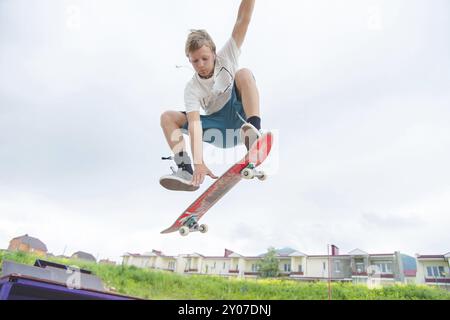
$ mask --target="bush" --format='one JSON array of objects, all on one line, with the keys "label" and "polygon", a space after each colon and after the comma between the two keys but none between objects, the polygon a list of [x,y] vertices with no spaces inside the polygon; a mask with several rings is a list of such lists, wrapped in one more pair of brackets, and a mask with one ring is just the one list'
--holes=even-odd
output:
[{"label": "bush", "polygon": [[277,258],[277,254],[275,249],[273,248],[269,248],[267,253],[264,257],[258,264],[259,269],[261,277],[264,278],[271,278],[278,277],[279,275],[279,259]]}]

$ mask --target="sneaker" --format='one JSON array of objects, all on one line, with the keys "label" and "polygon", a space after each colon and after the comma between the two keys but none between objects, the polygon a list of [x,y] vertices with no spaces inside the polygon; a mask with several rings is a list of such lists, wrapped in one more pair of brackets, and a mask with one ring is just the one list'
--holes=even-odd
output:
[{"label": "sneaker", "polygon": [[253,145],[262,135],[260,131],[256,129],[253,125],[249,123],[245,123],[242,127],[240,132],[241,136],[241,140],[245,145],[247,149],[248,152]]},{"label": "sneaker", "polygon": [[187,171],[180,168],[176,171],[172,166],[171,168],[173,175],[168,175],[161,177],[160,182],[161,186],[169,190],[174,191],[184,191],[191,192],[196,191],[200,188],[192,185],[193,175]]}]

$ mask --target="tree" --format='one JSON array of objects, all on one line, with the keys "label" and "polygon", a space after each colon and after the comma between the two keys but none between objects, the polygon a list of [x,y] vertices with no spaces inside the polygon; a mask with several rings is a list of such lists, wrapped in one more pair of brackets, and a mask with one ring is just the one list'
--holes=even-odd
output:
[{"label": "tree", "polygon": [[271,248],[268,249],[268,252],[264,257],[258,264],[261,277],[265,278],[274,277],[278,277],[279,273],[279,260],[277,257],[277,253],[275,249],[271,247]]}]

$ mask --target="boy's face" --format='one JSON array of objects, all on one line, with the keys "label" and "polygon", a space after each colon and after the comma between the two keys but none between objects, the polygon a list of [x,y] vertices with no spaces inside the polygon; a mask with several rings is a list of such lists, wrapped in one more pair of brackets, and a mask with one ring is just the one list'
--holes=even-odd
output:
[{"label": "boy's face", "polygon": [[199,49],[189,54],[189,60],[197,73],[202,77],[206,78],[212,76],[214,71],[215,63],[215,55],[211,49],[206,46],[204,46]]}]

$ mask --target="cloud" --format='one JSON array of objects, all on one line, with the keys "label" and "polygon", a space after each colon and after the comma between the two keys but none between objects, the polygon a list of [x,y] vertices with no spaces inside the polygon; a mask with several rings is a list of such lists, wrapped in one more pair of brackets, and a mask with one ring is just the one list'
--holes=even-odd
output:
[{"label": "cloud", "polygon": [[383,230],[394,229],[397,231],[404,229],[418,229],[422,227],[426,227],[427,222],[419,217],[413,214],[406,216],[401,216],[394,214],[385,214],[369,213],[365,213],[361,215],[362,224],[367,228],[369,227],[378,230]]}]

